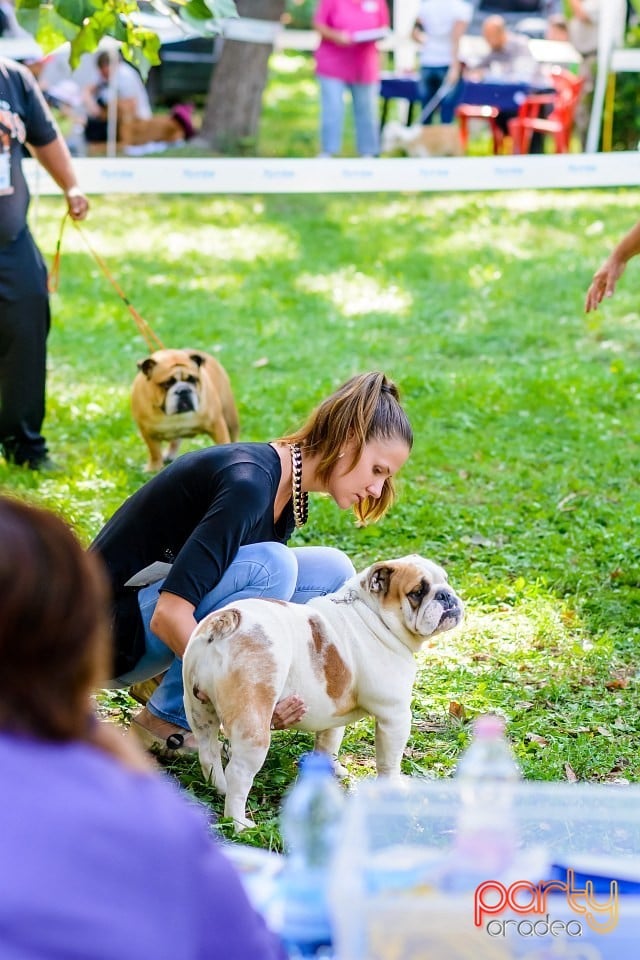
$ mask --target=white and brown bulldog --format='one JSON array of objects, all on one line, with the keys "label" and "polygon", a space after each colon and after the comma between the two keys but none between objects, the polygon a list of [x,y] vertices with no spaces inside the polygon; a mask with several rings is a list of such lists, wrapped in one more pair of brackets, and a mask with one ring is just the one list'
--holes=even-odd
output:
[{"label": "white and brown bulldog", "polygon": [[[139,372],[134,379],[131,400],[133,417],[149,450],[148,471],[156,471],[176,457],[181,438],[206,433],[219,444],[237,440],[239,429],[239,421],[228,375],[220,363],[212,356],[202,351],[169,349],[161,349],[138,363]],[[162,445],[166,441],[169,445],[164,455]]]},{"label": "white and brown bulldog", "polygon": [[[315,599],[303,605],[252,598],[233,603],[205,617],[192,633],[183,661],[186,715],[197,739],[202,770],[221,794],[226,794],[225,815],[234,819],[237,830],[253,824],[246,817],[246,800],[254,778],[264,763],[270,744],[270,722],[276,702],[296,693],[305,701],[307,711],[295,728],[316,732],[315,748],[336,756],[346,725],[370,714],[376,719],[376,764],[378,775],[399,775],[403,751],[410,733],[412,687],[416,672],[415,652],[439,633],[457,626],[463,617],[463,605],[440,566],[417,555],[376,563],[349,580],[339,592]],[[222,725],[229,740],[230,759],[223,772],[218,734]]]}]

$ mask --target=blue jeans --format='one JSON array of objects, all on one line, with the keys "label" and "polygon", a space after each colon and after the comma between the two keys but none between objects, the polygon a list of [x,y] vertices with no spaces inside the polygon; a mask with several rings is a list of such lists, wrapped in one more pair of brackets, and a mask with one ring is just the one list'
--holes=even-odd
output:
[{"label": "blue jeans", "polygon": [[336,155],[341,151],[344,116],[344,95],[348,88],[352,96],[357,151],[362,156],[375,156],[379,154],[378,105],[378,84],[349,84],[337,78],[318,76],[321,98],[321,147],[323,154]]},{"label": "blue jeans", "polygon": [[[339,589],[355,572],[352,562],[341,550],[329,547],[312,547],[290,548],[280,543],[266,542],[242,546],[219,582],[202,600],[193,614],[198,622],[211,612],[231,602],[246,598],[262,597],[303,603],[313,598]],[[138,600],[145,631],[146,650],[134,669],[116,680],[112,686],[127,686],[166,671],[164,678],[148,702],[147,707],[154,715],[188,730],[183,701],[182,660],[151,631],[150,623],[164,579],[139,590]]]},{"label": "blue jeans", "polygon": [[[449,70],[449,66],[423,66],[420,68],[419,89],[421,105],[423,109],[435,95],[442,85]],[[453,122],[455,108],[459,102],[462,86],[461,79],[448,94],[441,101],[435,112],[440,111],[440,119],[443,124],[449,124]],[[421,122],[426,125],[432,123],[433,113]]]}]

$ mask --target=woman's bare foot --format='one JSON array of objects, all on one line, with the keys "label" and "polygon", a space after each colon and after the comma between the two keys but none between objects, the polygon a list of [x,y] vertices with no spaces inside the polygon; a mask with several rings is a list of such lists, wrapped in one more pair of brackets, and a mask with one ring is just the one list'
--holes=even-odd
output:
[{"label": "woman's bare foot", "polygon": [[271,729],[284,729],[298,722],[305,715],[307,708],[303,701],[298,695],[294,694],[276,703],[271,722]]},{"label": "woman's bare foot", "polygon": [[133,718],[132,728],[141,727],[148,733],[161,740],[165,741],[170,737],[180,738],[180,742],[175,745],[185,752],[197,752],[197,744],[195,736],[188,730],[157,717],[149,711],[147,707],[143,707]]}]

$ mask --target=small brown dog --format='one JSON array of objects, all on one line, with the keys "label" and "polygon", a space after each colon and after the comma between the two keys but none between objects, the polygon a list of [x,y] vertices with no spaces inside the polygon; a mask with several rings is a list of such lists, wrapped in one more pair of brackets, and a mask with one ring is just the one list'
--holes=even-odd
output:
[{"label": "small brown dog", "polygon": [[416,124],[408,127],[396,121],[391,121],[384,126],[381,136],[381,152],[386,154],[398,150],[410,157],[418,158],[452,156],[462,156],[464,152],[457,124],[444,124],[422,125]]},{"label": "small brown dog", "polygon": [[134,115],[133,108],[119,105],[118,112],[118,141],[123,148],[131,146],[139,146],[149,143],[174,143],[190,139],[194,136],[195,132],[192,121],[192,107],[188,104],[179,104],[174,107],[169,114],[158,114],[145,119],[138,118]]},{"label": "small brown dog", "polygon": [[[156,471],[176,457],[181,439],[205,432],[219,444],[237,440],[239,429],[239,421],[228,375],[220,363],[212,356],[202,351],[161,349],[138,363],[139,372],[134,379],[131,399],[132,413],[149,451],[148,471]],[[169,442],[168,450],[163,455],[162,442]]]}]

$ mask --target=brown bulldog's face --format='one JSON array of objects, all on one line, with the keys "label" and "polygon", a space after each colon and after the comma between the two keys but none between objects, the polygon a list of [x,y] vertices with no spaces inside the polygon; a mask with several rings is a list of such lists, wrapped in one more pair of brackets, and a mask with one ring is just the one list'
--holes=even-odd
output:
[{"label": "brown bulldog's face", "polygon": [[453,628],[462,621],[464,610],[463,603],[448,582],[446,573],[440,566],[418,555],[411,555],[399,559],[375,564],[364,572],[361,581],[365,602],[377,612],[381,619],[395,635],[400,636],[398,629],[411,635],[410,644],[412,648],[418,647],[428,638]]},{"label": "brown bulldog's face", "polygon": [[194,412],[199,410],[201,391],[201,368],[206,358],[199,353],[176,350],[160,350],[138,363],[138,368],[146,378],[153,393],[153,405],[167,415]]}]

